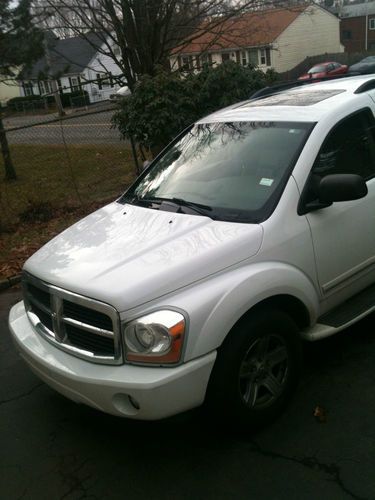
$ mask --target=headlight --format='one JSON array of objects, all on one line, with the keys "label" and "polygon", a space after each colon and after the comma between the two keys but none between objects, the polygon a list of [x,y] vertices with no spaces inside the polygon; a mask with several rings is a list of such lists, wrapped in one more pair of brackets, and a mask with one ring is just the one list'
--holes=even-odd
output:
[{"label": "headlight", "polygon": [[129,323],[124,325],[124,339],[126,350],[126,361],[134,362],[162,364],[167,363],[176,363],[180,360],[185,331],[185,319],[183,315],[175,311],[165,310],[161,310],[150,314],[137,319]]}]

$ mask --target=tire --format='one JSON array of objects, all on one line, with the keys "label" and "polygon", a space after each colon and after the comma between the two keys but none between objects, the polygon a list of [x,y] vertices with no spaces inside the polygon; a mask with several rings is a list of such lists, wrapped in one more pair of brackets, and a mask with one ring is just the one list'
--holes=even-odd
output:
[{"label": "tire", "polygon": [[290,399],[298,383],[300,374],[302,357],[301,342],[297,326],[288,315],[281,311],[262,309],[250,314],[238,323],[231,331],[220,348],[209,383],[206,400],[210,413],[214,412],[214,420],[221,419],[230,420],[238,427],[251,431],[269,423],[280,414]]}]

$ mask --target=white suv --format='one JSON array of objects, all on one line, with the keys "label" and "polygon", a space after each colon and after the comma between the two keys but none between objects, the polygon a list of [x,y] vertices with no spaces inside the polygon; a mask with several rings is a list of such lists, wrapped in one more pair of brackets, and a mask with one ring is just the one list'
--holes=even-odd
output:
[{"label": "white suv", "polygon": [[73,225],[34,254],[24,265],[24,300],[12,308],[10,315],[10,329],[19,352],[38,376],[66,397],[115,415],[141,419],[159,419],[200,405],[205,401],[220,415],[254,426],[275,416],[285,404],[299,379],[302,339],[313,341],[336,333],[375,309],[375,78],[360,76],[301,86],[243,102],[204,118],[183,133],[149,166],[121,198]]}]

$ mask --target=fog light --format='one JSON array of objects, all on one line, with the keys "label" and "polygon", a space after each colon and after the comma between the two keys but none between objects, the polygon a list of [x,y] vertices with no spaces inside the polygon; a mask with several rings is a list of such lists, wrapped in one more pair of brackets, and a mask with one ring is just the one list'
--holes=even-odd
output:
[{"label": "fog light", "polygon": [[133,397],[129,395],[128,397],[130,402],[132,405],[136,410],[140,410],[140,406],[138,402]]}]

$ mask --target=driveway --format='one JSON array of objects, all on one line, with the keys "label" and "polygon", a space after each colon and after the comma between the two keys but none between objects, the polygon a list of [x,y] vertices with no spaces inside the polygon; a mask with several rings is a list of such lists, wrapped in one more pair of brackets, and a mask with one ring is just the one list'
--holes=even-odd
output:
[{"label": "driveway", "polygon": [[[316,500],[375,499],[375,316],[368,317],[356,326],[331,339],[306,346],[305,373],[297,394],[290,406],[278,421],[255,435],[237,435],[233,429],[206,422],[198,410],[160,422],[135,422],[112,417],[66,400],[38,380],[19,357],[11,343],[7,325],[7,310],[21,297],[18,288],[0,294],[0,493],[1,499],[131,499],[281,499]],[[314,419],[313,410],[318,405],[325,408],[327,413],[326,423]]]}]

